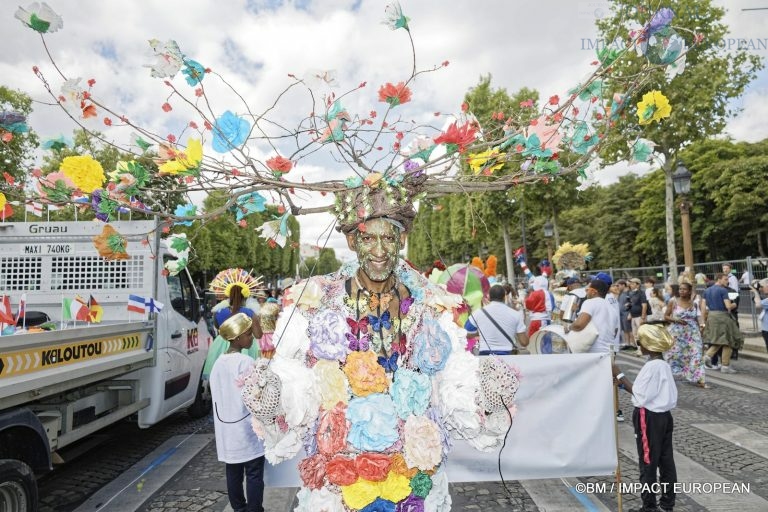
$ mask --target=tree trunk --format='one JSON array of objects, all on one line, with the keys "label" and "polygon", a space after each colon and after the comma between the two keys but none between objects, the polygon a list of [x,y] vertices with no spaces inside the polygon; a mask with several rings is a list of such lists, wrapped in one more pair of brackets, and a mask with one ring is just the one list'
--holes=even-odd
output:
[{"label": "tree trunk", "polygon": [[505,258],[507,269],[507,281],[516,289],[514,270],[514,263],[513,254],[508,222],[503,224],[503,235],[505,250]]},{"label": "tree trunk", "polygon": [[665,176],[665,212],[666,234],[666,239],[669,269],[672,280],[676,283],[678,278],[676,249],[675,238],[674,211],[674,193],[672,177],[672,172],[675,156],[667,153],[664,164],[662,168]]}]

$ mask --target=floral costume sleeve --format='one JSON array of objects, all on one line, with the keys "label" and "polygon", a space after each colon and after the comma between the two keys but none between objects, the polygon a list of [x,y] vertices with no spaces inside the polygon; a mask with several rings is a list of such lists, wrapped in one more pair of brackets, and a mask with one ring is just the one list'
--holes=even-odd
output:
[{"label": "floral costume sleeve", "polygon": [[335,275],[314,277],[293,287],[276,327],[277,351],[271,363],[260,359],[243,392],[244,401],[254,414],[254,428],[265,440],[267,459],[273,464],[291,458],[303,447],[306,455],[299,466],[303,487],[298,495],[300,511],[333,510],[382,510],[449,511],[448,481],[442,467],[455,439],[465,439],[474,447],[487,452],[499,446],[510,424],[518,375],[498,358],[476,358],[465,349],[467,332],[455,324],[454,312],[463,299],[430,282],[401,262],[396,271],[399,281],[411,292],[412,300],[401,302],[401,316],[392,321],[400,335],[386,339],[383,350],[367,337],[368,321],[357,318],[343,284],[358,268],[348,264]]}]

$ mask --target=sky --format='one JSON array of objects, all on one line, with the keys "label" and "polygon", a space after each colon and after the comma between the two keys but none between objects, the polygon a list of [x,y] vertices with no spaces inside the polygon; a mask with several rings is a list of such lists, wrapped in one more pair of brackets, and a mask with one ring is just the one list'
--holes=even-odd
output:
[{"label": "sky", "polygon": [[[129,2],[109,0],[48,0],[48,4],[65,19],[63,30],[45,36],[52,54],[67,77],[95,78],[94,92],[140,125],[154,128],[159,133],[171,133],[187,122],[180,108],[166,114],[161,107],[169,94],[161,80],[149,76],[149,39],[176,40],[184,54],[223,75],[256,112],[267,108],[290,82],[289,73],[302,77],[314,70],[336,70],[337,95],[364,81],[370,84],[346,103],[347,110],[365,112],[375,103],[379,85],[406,79],[411,69],[410,49],[405,31],[392,31],[382,23],[387,2],[378,0],[146,0]],[[591,72],[597,33],[593,23],[609,11],[608,1],[541,0],[526,2],[517,0],[403,0],[400,4],[410,22],[419,70],[450,63],[437,71],[420,76],[412,86],[413,99],[402,115],[433,123],[433,112],[458,112],[464,94],[484,75],[492,75],[492,86],[514,92],[523,87],[538,89],[541,99],[556,94],[562,95]],[[51,102],[31,68],[38,65],[56,92],[62,81],[47,60],[38,35],[14,18],[19,1],[0,0],[0,32],[6,36],[0,59],[0,84],[25,91],[36,100]],[[748,40],[757,55],[768,57],[768,0],[715,0],[715,4],[727,7],[728,38]],[[728,123],[727,134],[736,140],[754,142],[768,137],[768,71],[763,70],[737,104],[744,111]],[[341,259],[350,258],[344,239],[334,232],[328,238],[331,214],[300,216],[303,243],[332,247]],[[28,122],[42,139],[71,134],[74,126],[57,108],[38,104]],[[342,172],[331,158],[302,162],[291,173],[315,181]],[[609,183],[625,172],[644,172],[646,167],[619,165],[599,172],[599,182]],[[211,88],[217,111],[242,108],[225,90]],[[311,108],[289,97],[277,117],[303,115]],[[112,133],[98,119],[93,126],[118,140],[126,134]],[[329,204],[330,199],[305,195],[307,204]],[[179,73],[173,83],[182,88],[185,80]],[[660,6],[674,6],[675,2],[661,2]]]}]

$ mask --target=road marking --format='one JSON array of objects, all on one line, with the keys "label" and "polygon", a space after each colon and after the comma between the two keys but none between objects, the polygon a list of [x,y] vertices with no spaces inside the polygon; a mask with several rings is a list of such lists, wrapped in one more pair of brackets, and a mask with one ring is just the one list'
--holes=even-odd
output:
[{"label": "road marking", "polygon": [[752,452],[764,458],[768,459],[768,437],[735,424],[731,423],[695,423],[690,425],[736,445],[744,449]]},{"label": "road marking", "polygon": [[[706,493],[689,493],[687,496],[710,512],[730,512],[734,510],[741,512],[765,512],[768,508],[768,501],[753,493],[732,493],[716,492]],[[731,481],[710,470],[681,453],[674,451],[674,457],[677,473],[677,482],[709,484],[717,482],[731,482]],[[633,428],[631,424],[619,425],[620,451],[636,463],[638,459]],[[733,482],[740,485],[744,482]]]},{"label": "road marking", "polygon": [[577,479],[560,478],[556,479],[521,480],[520,483],[539,509],[543,512],[570,512],[576,510],[584,510],[590,512],[610,512],[608,508],[604,505],[592,494],[583,493],[576,490]]}]

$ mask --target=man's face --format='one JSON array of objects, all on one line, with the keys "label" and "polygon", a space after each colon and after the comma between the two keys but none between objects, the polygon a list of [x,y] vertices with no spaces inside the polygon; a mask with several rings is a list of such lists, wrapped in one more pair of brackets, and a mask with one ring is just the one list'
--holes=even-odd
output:
[{"label": "man's face", "polygon": [[730,265],[723,265],[722,268],[722,272],[726,274],[730,274],[731,273],[731,269]]},{"label": "man's face", "polygon": [[365,231],[357,231],[347,235],[348,247],[356,252],[359,262],[364,273],[373,281],[379,282],[384,281],[393,273],[398,261],[398,254],[406,239],[406,234],[401,232],[391,223],[382,219],[373,219],[365,223]]}]

